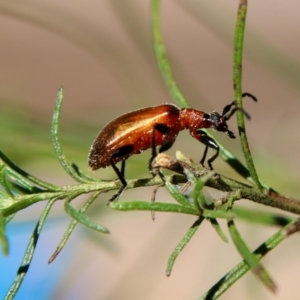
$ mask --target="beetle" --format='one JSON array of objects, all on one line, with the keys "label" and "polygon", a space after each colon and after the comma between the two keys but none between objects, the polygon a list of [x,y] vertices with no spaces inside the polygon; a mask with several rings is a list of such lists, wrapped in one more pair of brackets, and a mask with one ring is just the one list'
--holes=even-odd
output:
[{"label": "beetle", "polygon": [[[106,125],[98,134],[95,139],[89,152],[88,161],[89,165],[92,170],[112,166],[122,184],[120,189],[108,202],[112,202],[121,195],[127,184],[125,177],[125,162],[131,155],[138,154],[147,149],[152,148],[152,154],[149,163],[149,172],[155,175],[152,169],[152,162],[157,154],[157,146],[160,146],[158,153],[164,152],[172,146],[176,139],[179,132],[185,129],[189,130],[192,137],[203,143],[206,146],[200,163],[204,165],[209,147],[213,149],[217,152],[207,160],[208,167],[213,171],[212,162],[218,157],[219,151],[219,147],[216,142],[203,131],[202,128],[210,128],[220,132],[226,133],[231,139],[235,138],[234,133],[228,129],[227,122],[237,110],[241,109],[236,106],[236,102],[234,101],[225,106],[221,114],[215,111],[208,113],[198,110],[190,108],[179,108],[172,104],[162,104],[157,106],[144,108],[127,113],[118,117]],[[249,93],[243,93],[242,97],[248,96],[257,102],[256,97]],[[115,165],[121,161],[121,170]],[[247,119],[251,117],[242,109]]]}]

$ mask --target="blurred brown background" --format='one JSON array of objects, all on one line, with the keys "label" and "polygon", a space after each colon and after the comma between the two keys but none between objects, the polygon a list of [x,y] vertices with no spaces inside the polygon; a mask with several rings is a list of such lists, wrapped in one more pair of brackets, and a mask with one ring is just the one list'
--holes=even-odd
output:
[{"label": "blurred brown background", "polygon": [[[0,1],[0,106],[1,150],[28,171],[48,181],[59,184],[74,183],[64,172],[56,159],[51,145],[50,124],[58,87],[63,84],[66,90],[61,118],[60,137],[69,160],[87,171],[87,153],[94,138],[100,129],[114,117],[140,107],[172,102],[157,67],[152,47],[150,5],[149,1],[61,1]],[[168,256],[194,221],[194,217],[163,214],[158,214],[154,224],[149,213],[134,212],[124,213],[110,211],[105,205],[109,195],[100,196],[90,215],[111,230],[111,235],[104,236],[79,226],[60,256],[48,267],[47,260],[56,247],[69,221],[61,203],[57,203],[38,245],[37,257],[20,292],[20,298],[39,299],[196,299],[241,260],[232,244],[227,245],[220,241],[209,224],[203,224],[191,242],[179,257],[170,278],[165,277],[164,272]],[[245,101],[245,107],[253,119],[247,125],[247,133],[259,175],[266,182],[284,194],[299,198],[300,187],[298,183],[300,163],[298,156],[300,151],[299,124],[300,72],[299,1],[280,2],[268,0],[264,1],[249,1],[243,65],[243,90],[255,94],[260,102]],[[164,37],[168,53],[178,84],[192,107],[205,111],[220,110],[233,99],[232,79],[233,37],[238,1],[162,1],[162,21]],[[279,286],[278,296],[271,295],[250,273],[223,295],[223,299],[298,299],[299,291],[296,280],[299,276],[297,249],[299,238],[295,236],[282,244],[263,261]],[[22,255],[19,245],[22,238],[25,244],[44,204],[40,204],[19,213],[11,230],[11,251]],[[203,147],[186,133],[181,133],[169,153],[173,155],[178,148],[196,161],[202,155]],[[277,230],[241,223],[240,227],[250,246],[254,248]],[[127,178],[147,176],[148,151],[129,160],[127,167]],[[215,134],[235,155],[242,159],[238,140],[231,140],[223,134]],[[125,192],[122,199],[139,199],[150,200],[151,190],[147,193],[145,189]],[[11,256],[2,262],[12,273],[9,283],[13,280],[19,261]],[[219,158],[214,167],[218,172],[238,178]],[[116,178],[111,169],[97,171],[94,175],[103,178]],[[160,189],[157,196],[159,201],[170,199],[165,191]],[[29,224],[30,229],[21,234],[19,224]],[[234,118],[230,123],[231,130],[237,133]],[[249,208],[263,209],[249,202]],[[42,288],[47,291],[42,297],[38,290]]]}]

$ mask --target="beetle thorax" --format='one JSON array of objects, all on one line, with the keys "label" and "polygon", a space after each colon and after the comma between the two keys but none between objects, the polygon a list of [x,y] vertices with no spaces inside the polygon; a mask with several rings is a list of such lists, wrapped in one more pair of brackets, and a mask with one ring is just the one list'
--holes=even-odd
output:
[{"label": "beetle thorax", "polygon": [[203,117],[204,113],[204,112],[197,110],[189,108],[185,108],[181,110],[180,117],[180,124],[181,130],[185,129],[200,128],[207,128],[207,125],[210,123],[205,124],[206,122]]}]

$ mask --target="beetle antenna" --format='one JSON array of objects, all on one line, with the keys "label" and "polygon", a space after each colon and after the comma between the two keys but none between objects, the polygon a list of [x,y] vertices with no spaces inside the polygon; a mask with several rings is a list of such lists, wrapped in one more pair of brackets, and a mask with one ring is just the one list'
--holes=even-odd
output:
[{"label": "beetle antenna", "polygon": [[236,107],[232,109],[229,113],[229,114],[224,116],[225,121],[227,121],[233,116],[236,111],[242,111],[247,119],[250,120],[251,118],[249,114],[244,110],[244,109]]},{"label": "beetle antenna", "polygon": [[[233,102],[225,106],[222,112],[222,117],[224,117],[226,121],[229,120],[236,111],[242,111],[247,119],[250,120],[251,118],[251,117],[244,109],[236,107],[236,101],[233,101]],[[246,93],[242,93],[242,98],[247,97],[251,98],[253,101],[257,102],[257,98],[253,95],[251,93],[245,92]],[[235,106],[232,110],[230,109],[234,106]],[[229,113],[228,114],[228,115],[225,114]]]}]

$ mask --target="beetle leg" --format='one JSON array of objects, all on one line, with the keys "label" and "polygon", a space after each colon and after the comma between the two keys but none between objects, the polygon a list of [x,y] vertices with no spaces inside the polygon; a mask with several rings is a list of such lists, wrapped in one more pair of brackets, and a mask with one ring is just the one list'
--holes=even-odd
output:
[{"label": "beetle leg", "polygon": [[[113,152],[110,158],[110,163],[112,167],[117,175],[123,186],[119,189],[119,191],[108,201],[111,202],[120,197],[127,185],[127,183],[125,179],[125,163],[126,165],[125,159],[126,161],[125,156],[130,153],[131,153],[133,149],[133,145],[131,145],[130,144],[122,147]],[[114,162],[113,159],[117,157],[122,157],[121,172],[118,168]]]},{"label": "beetle leg", "polygon": [[207,160],[207,163],[211,171],[212,169],[213,171],[212,162],[218,157],[219,153],[219,147],[216,142],[203,131],[201,130],[197,130],[196,135],[193,136],[196,138],[206,146],[204,151],[202,159],[201,158],[200,162],[204,167],[204,164],[208,150],[208,147],[216,150],[216,153],[211,157]]},{"label": "beetle leg", "polygon": [[[122,184],[123,185],[115,195],[110,199],[109,198],[109,202],[113,202],[116,199],[120,197],[127,185],[127,183],[124,177],[113,161],[112,157],[110,161],[111,163],[111,165],[118,176],[118,177]],[[122,163],[123,166],[123,161],[125,166],[125,160],[123,160]]]},{"label": "beetle leg", "polygon": [[[164,124],[159,123],[154,125],[152,133],[152,155],[149,161],[148,167],[149,169],[149,171],[154,177],[157,173],[156,173],[153,172],[152,163],[154,159],[157,155],[157,151],[156,147],[157,147],[155,139],[155,131],[157,131],[164,135],[166,135],[170,132],[170,128]],[[171,147],[174,142],[173,140],[170,144],[168,141],[160,147],[159,152],[160,153],[167,150]],[[158,173],[162,178],[162,174],[158,171]]]},{"label": "beetle leg", "polygon": [[[166,135],[170,132],[170,128],[167,125],[159,123],[160,124],[155,124],[153,128],[152,135],[152,155],[154,158],[157,154],[157,152],[156,147],[157,147],[155,139],[155,131],[157,131],[164,135]],[[164,150],[164,145],[162,145],[160,149],[159,152],[160,153],[169,149],[172,145],[171,145],[167,148]],[[163,147],[163,150],[160,150],[162,149]]]},{"label": "beetle leg", "polygon": [[170,149],[174,143],[175,141],[175,139],[171,140],[168,141],[159,148],[159,153],[160,153],[164,152]]},{"label": "beetle leg", "polygon": [[205,148],[201,161],[200,159],[200,163],[203,167],[204,165],[204,163],[207,155],[208,149],[208,145],[204,143],[205,144]]},{"label": "beetle leg", "polygon": [[126,162],[125,158],[122,159],[121,168],[121,174],[124,179],[125,177],[125,166]]}]

